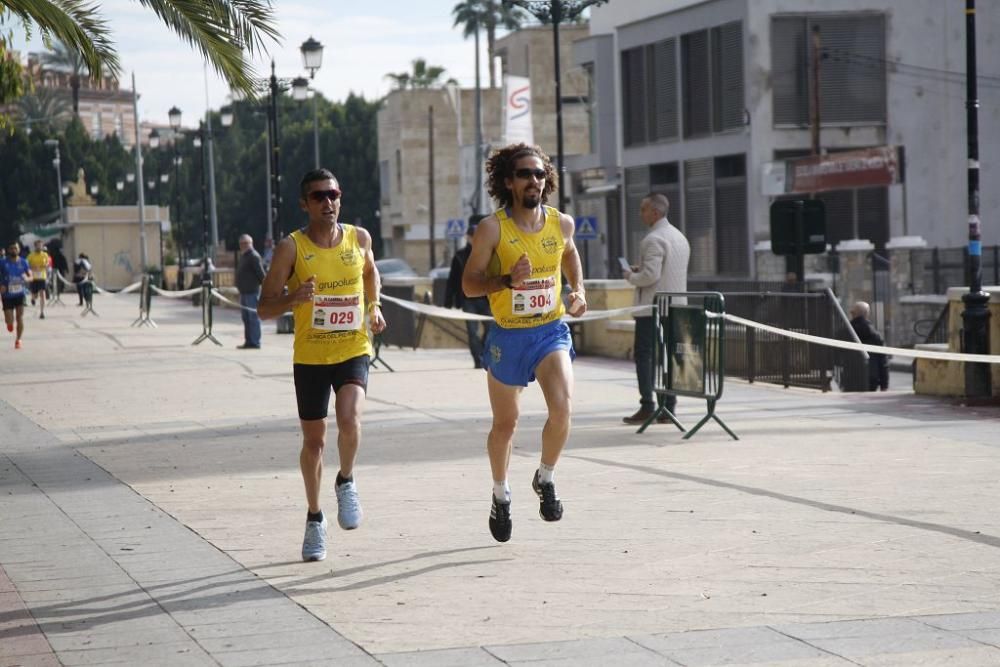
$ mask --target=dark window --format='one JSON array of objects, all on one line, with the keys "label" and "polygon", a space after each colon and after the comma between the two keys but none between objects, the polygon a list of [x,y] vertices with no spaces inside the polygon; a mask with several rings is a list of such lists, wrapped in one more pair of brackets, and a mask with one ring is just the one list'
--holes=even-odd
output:
[{"label": "dark window", "polygon": [[642,222],[639,213],[641,199],[650,192],[650,170],[648,166],[625,168],[625,204],[626,216],[625,225],[627,258],[634,263],[639,259],[638,254],[639,243],[648,231]]},{"label": "dark window", "polygon": [[689,137],[710,134],[712,115],[711,115],[709,42],[707,29],[683,35],[681,41],[683,82],[683,112],[684,136]]},{"label": "dark window", "polygon": [[647,123],[648,107],[646,84],[646,68],[645,47],[638,47],[621,52],[621,56],[624,129],[624,142],[626,146],[646,143],[648,139]]},{"label": "dark window", "polygon": [[813,59],[812,28],[819,27],[820,43],[819,80],[820,114],[821,125],[885,123],[886,115],[885,20],[882,14],[855,14],[848,15],[781,16],[772,18],[772,82],[775,125],[805,126],[809,124],[812,86],[812,67]]},{"label": "dark window", "polygon": [[748,276],[750,272],[748,237],[746,163],[745,156],[741,154],[716,158],[715,165],[716,261],[716,271],[718,275]]},{"label": "dark window", "polygon": [[684,229],[691,248],[689,273],[697,276],[714,275],[716,267],[716,248],[714,236],[714,225],[713,158],[690,160],[684,162],[684,216],[685,220]]},{"label": "dark window", "polygon": [[651,116],[651,140],[671,139],[678,137],[678,116],[676,39],[668,39],[652,45],[648,51],[651,62],[651,85],[652,95]]},{"label": "dark window", "polygon": [[657,43],[634,48],[621,52],[623,113],[625,119],[624,136],[626,146],[643,144],[678,137],[677,71],[676,62],[676,39],[668,39]]},{"label": "dark window", "polygon": [[713,105],[713,131],[718,132],[743,127],[745,106],[743,82],[743,59],[742,30],[739,21],[712,28],[712,56],[713,74],[712,79]]}]

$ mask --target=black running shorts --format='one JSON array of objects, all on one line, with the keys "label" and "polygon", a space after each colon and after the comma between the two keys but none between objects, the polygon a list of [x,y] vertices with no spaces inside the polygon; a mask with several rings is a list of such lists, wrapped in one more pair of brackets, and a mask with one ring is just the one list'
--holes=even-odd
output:
[{"label": "black running shorts", "polygon": [[305,421],[323,419],[327,417],[328,413],[331,390],[335,393],[348,384],[360,386],[366,393],[369,368],[369,355],[362,355],[337,364],[323,365],[301,364],[293,364],[293,373],[299,417]]}]

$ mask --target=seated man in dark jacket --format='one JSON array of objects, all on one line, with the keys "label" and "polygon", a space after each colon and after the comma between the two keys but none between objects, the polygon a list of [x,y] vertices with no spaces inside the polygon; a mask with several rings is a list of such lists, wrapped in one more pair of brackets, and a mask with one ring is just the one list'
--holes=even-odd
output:
[{"label": "seated man in dark jacket", "polygon": [[[882,335],[876,330],[868,318],[870,311],[869,305],[865,302],[859,301],[850,308],[851,325],[861,342],[865,344],[883,346],[884,342]],[[868,376],[868,391],[874,391],[878,389],[884,391],[888,389],[889,381],[887,355],[874,353],[869,353]]]},{"label": "seated man in dark jacket", "polygon": [[[462,289],[462,275],[472,247],[471,240],[475,230],[475,223],[484,216],[473,216],[467,231],[466,244],[455,253],[451,265],[445,295],[445,308],[461,308],[464,312],[482,315],[491,316],[488,300],[484,297],[467,298]],[[482,368],[482,358],[484,343],[490,324],[486,321],[476,321],[470,320],[465,322],[468,335],[468,341],[469,349],[474,361],[475,368]]]}]

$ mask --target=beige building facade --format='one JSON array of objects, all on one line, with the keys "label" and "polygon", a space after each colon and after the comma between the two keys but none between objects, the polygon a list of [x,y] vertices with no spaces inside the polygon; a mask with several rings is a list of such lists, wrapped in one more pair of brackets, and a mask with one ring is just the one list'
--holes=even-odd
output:
[{"label": "beige building facade", "polygon": [[103,288],[120,289],[137,280],[143,271],[142,260],[143,235],[147,266],[161,267],[161,235],[164,239],[170,234],[169,208],[156,206],[144,206],[144,225],[140,226],[137,206],[70,206],[66,208],[67,228],[63,231],[64,252],[71,264],[81,252],[87,254],[92,264],[96,283]]}]

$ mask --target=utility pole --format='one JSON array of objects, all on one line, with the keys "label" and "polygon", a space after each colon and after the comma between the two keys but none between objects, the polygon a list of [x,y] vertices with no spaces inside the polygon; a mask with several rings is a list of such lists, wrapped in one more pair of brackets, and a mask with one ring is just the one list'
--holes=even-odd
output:
[{"label": "utility pole", "polygon": [[812,36],[811,40],[812,48],[811,66],[812,92],[811,117],[810,121],[812,154],[818,156],[821,148],[820,135],[821,112],[820,107],[820,76],[821,42],[820,29],[819,25],[814,25],[812,29]]},{"label": "utility pole", "polygon": [[483,165],[484,161],[482,153],[482,127],[481,96],[479,24],[477,19],[475,35],[475,113],[476,117],[475,124],[476,135],[475,164],[476,184],[472,211],[473,215],[479,215],[482,198]]},{"label": "utility pole", "polygon": [[433,106],[428,106],[428,158],[429,162],[428,171],[429,201],[428,205],[429,217],[429,241],[430,247],[429,251],[430,265],[429,269],[433,269],[436,265],[435,252],[435,218],[434,161],[434,121]]},{"label": "utility pole", "polygon": [[136,179],[137,185],[137,202],[140,233],[140,256],[141,272],[145,275],[147,263],[147,253],[144,214],[144,197],[140,129],[140,119],[137,106],[138,95],[135,80],[135,76],[133,71],[132,78],[135,148]]},{"label": "utility pole", "polygon": [[[966,18],[967,140],[968,162],[967,180],[968,188],[968,230],[969,290],[962,298],[965,308],[962,313],[962,352],[973,354],[990,354],[989,325],[990,313],[987,306],[991,295],[982,289],[981,254],[981,223],[979,215],[979,162],[978,139],[978,107],[975,20],[975,0],[966,0],[965,14]],[[992,395],[991,371],[990,365],[981,363],[965,363],[965,393],[968,398],[985,399]]]}]

